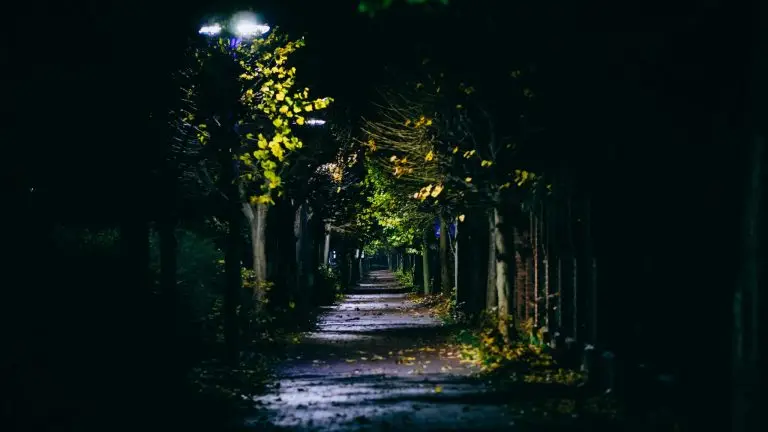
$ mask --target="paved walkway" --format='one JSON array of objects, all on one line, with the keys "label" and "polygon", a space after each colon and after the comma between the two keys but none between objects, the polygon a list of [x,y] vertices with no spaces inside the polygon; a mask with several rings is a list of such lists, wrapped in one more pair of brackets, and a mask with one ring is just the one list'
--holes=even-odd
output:
[{"label": "paved walkway", "polygon": [[300,344],[295,345],[289,354],[290,358],[279,372],[279,381],[273,392],[256,400],[265,409],[250,420],[254,429],[263,430],[264,416],[279,430],[302,431],[434,431],[447,430],[480,431],[517,430],[507,408],[476,379],[469,376],[473,371],[459,361],[458,353],[448,342],[448,330],[437,320],[405,299],[406,294],[389,271],[374,271],[341,303],[330,308],[322,318],[316,332],[308,333]]}]

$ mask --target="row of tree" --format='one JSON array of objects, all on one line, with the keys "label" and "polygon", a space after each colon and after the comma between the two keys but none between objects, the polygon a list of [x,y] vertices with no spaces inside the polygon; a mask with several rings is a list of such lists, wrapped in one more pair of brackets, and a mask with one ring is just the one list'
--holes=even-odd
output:
[{"label": "row of tree", "polygon": [[341,121],[330,127],[318,127],[333,98],[311,98],[307,87],[298,87],[297,68],[291,65],[291,55],[305,44],[303,39],[293,39],[275,28],[265,37],[242,40],[225,37],[204,40],[191,46],[187,65],[177,75],[180,98],[170,117],[172,136],[164,170],[169,186],[180,199],[173,207],[177,212],[166,215],[167,223],[160,225],[165,287],[172,291],[175,285],[173,228],[179,218],[205,217],[218,226],[225,239],[223,243],[226,284],[224,300],[225,335],[229,361],[237,362],[254,325],[258,325],[270,311],[289,308],[307,312],[319,304],[334,300],[332,287],[320,287],[318,282],[328,270],[332,231],[337,233],[334,246],[345,264],[339,266],[342,288],[351,285],[361,277],[360,247],[356,239],[335,226],[337,220],[344,217],[345,205],[341,192],[354,183],[355,149],[351,146]]}]

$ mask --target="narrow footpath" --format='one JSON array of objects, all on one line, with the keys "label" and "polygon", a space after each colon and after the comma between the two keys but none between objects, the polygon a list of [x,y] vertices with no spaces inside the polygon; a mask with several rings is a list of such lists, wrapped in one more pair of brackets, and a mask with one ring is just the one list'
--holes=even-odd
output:
[{"label": "narrow footpath", "polygon": [[459,354],[449,341],[448,328],[406,299],[406,292],[388,270],[377,270],[370,273],[343,302],[331,307],[321,318],[316,332],[306,334],[302,341],[294,346],[279,373],[279,380],[272,392],[255,400],[263,409],[247,422],[262,431],[265,420],[275,425],[273,430],[296,431],[437,431],[448,430],[481,431],[517,430],[508,408],[480,381],[470,375],[475,371],[460,361]]}]

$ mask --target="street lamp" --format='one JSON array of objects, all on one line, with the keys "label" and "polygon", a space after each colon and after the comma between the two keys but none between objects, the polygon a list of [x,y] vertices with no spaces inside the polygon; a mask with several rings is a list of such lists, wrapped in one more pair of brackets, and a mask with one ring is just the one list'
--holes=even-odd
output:
[{"label": "street lamp", "polygon": [[325,124],[326,122],[325,120],[313,118],[308,118],[310,119],[305,120],[305,124],[309,125],[310,126],[321,126]]},{"label": "street lamp", "polygon": [[265,24],[259,23],[258,17],[253,12],[237,12],[230,20],[226,27],[218,23],[212,23],[204,25],[200,28],[198,33],[207,36],[216,36],[225,31],[238,38],[250,38],[262,36],[270,31],[270,26]]},{"label": "street lamp", "polygon": [[235,35],[246,38],[249,37],[257,37],[267,33],[270,29],[269,25],[258,24],[254,22],[246,21],[241,21],[236,23],[234,29]]},{"label": "street lamp", "polygon": [[213,36],[217,35],[222,31],[222,27],[219,24],[215,23],[214,24],[202,26],[199,31],[199,34],[203,34],[209,36]]}]

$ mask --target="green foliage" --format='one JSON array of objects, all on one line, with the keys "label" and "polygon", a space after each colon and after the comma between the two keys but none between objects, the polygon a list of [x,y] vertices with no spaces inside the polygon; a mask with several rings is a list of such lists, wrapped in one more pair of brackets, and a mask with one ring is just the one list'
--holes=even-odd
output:
[{"label": "green foliage", "polygon": [[462,324],[467,323],[467,319],[461,312],[456,301],[456,289],[449,295],[441,293],[429,295],[423,295],[416,293],[410,295],[410,300],[420,307],[429,309],[430,314],[436,317],[447,324]]},{"label": "green foliage", "polygon": [[502,195],[513,189],[519,197],[524,198],[539,187],[550,188],[539,176],[520,166],[518,142],[524,142],[532,133],[526,119],[531,101],[536,97],[529,87],[527,75],[514,70],[508,79],[510,86],[507,105],[513,106],[520,116],[497,118],[490,114],[487,106],[487,96],[501,90],[492,88],[482,89],[487,94],[478,96],[479,91],[475,87],[432,67],[429,60],[425,59],[421,78],[383,95],[384,102],[378,106],[379,115],[364,123],[368,159],[382,168],[396,186],[394,190],[408,189],[408,195],[424,204],[421,208],[439,208],[458,215],[463,208],[480,205],[491,205],[502,200]]},{"label": "green foliage", "polygon": [[[189,101],[189,107],[179,111],[180,122],[176,125],[185,141],[193,141],[201,148],[211,144],[224,148],[230,147],[234,158],[240,161],[240,184],[251,203],[273,204],[275,195],[281,196],[286,170],[304,145],[297,132],[305,123],[307,115],[328,108],[333,98],[309,98],[309,88],[297,88],[296,68],[289,66],[290,56],[306,44],[303,39],[293,40],[274,28],[267,37],[251,39],[232,46],[225,37],[194,52],[195,64],[192,71],[184,73],[193,81],[206,73],[215,75],[214,81],[235,87],[237,93],[232,95],[233,100],[224,102],[236,115],[237,144],[221,142],[221,136],[215,137],[219,123],[215,118],[216,109],[200,109],[198,105],[206,106],[206,102],[222,97],[220,89],[185,83],[188,87],[182,93],[183,99]],[[222,61],[236,70],[232,77],[223,73]],[[217,177],[218,173],[208,173],[202,177]]]},{"label": "green foliage", "polygon": [[289,155],[303,147],[303,141],[296,135],[295,126],[302,127],[305,123],[306,115],[325,109],[334,100],[328,97],[313,99],[309,98],[309,88],[296,89],[296,68],[287,66],[290,55],[305,44],[303,39],[293,41],[276,31],[272,31],[267,38],[254,40],[249,44],[238,45],[237,52],[243,72],[240,77],[244,90],[241,101],[246,108],[246,118],[239,123],[246,128],[256,119],[258,125],[250,132],[245,133],[242,143],[242,151],[239,157],[245,169],[244,180],[257,186],[261,193],[250,197],[252,203],[273,203],[272,190],[279,190],[282,184],[281,174],[285,166],[289,165]]},{"label": "green foliage", "polygon": [[482,324],[478,330],[462,330],[458,336],[458,341],[461,345],[463,358],[468,361],[480,367],[483,372],[492,373],[503,382],[546,383],[573,385],[578,384],[583,377],[580,373],[559,367],[541,342],[541,336],[535,337],[529,328],[525,328],[511,344],[505,343],[503,335],[498,331],[497,316],[488,314],[484,318]]},{"label": "green foliage", "polygon": [[399,284],[408,289],[412,292],[415,293],[419,291],[419,287],[414,285],[414,270],[407,271],[403,270],[398,270],[394,272],[394,275]]},{"label": "green foliage", "polygon": [[339,270],[327,265],[325,266],[320,266],[317,271],[318,278],[316,280],[316,295],[318,296],[317,300],[322,304],[327,304],[340,299],[344,295]]},{"label": "green foliage", "polygon": [[[193,323],[202,324],[205,320],[216,299],[223,289],[223,254],[216,246],[212,240],[194,232],[183,229],[176,229],[175,233],[177,244],[177,285],[176,289],[177,297],[186,320]],[[159,285],[160,257],[159,234],[153,230],[150,234],[150,268],[155,277],[155,283]]]},{"label": "green foliage", "polygon": [[110,255],[118,253],[120,237],[120,230],[113,228],[103,228],[101,229],[57,226],[54,230],[54,240],[57,245],[71,254],[94,255]]},{"label": "green foliage", "polygon": [[366,204],[356,216],[355,225],[359,230],[367,234],[366,253],[372,255],[379,250],[411,246],[419,236],[424,225],[428,222],[426,215],[418,209],[417,205],[402,188],[398,188],[396,183],[377,166],[370,164],[366,166],[366,175],[362,182],[366,192]]}]

